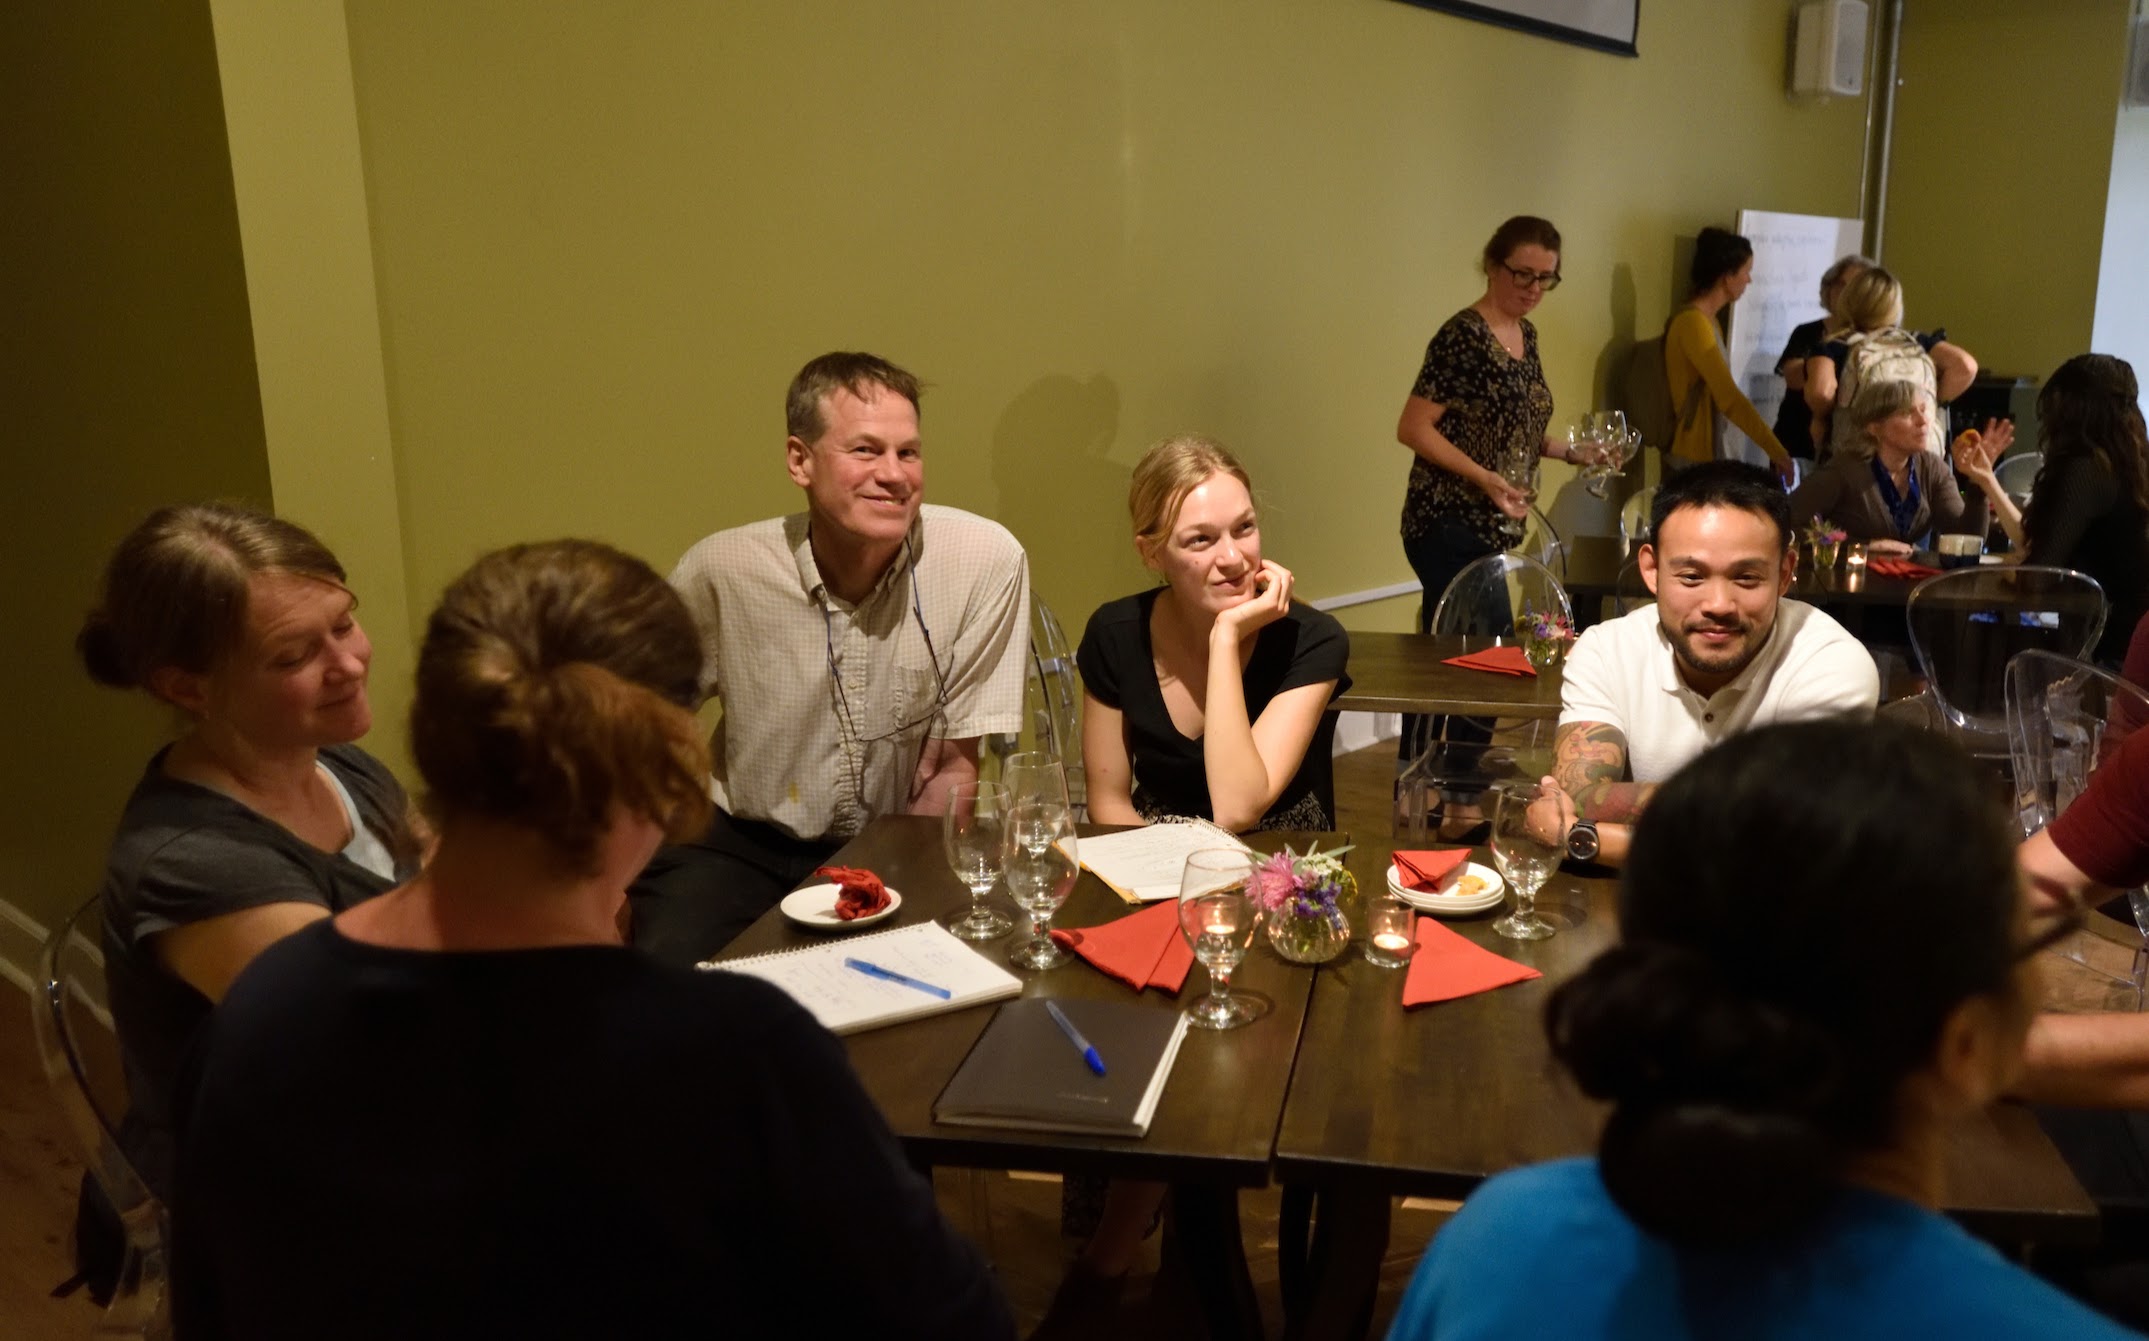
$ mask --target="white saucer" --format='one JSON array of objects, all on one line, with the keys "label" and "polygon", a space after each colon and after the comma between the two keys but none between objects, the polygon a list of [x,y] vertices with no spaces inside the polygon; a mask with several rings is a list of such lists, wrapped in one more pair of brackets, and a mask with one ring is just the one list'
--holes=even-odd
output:
[{"label": "white saucer", "polygon": [[892,888],[888,888],[889,903],[880,911],[847,921],[838,918],[833,911],[840,896],[840,886],[834,883],[821,883],[800,889],[783,898],[778,906],[785,916],[801,926],[820,931],[848,931],[876,924],[889,918],[901,906],[902,896]]},{"label": "white saucer", "polygon": [[1388,871],[1388,886],[1391,893],[1418,910],[1440,916],[1464,916],[1479,913],[1499,906],[1504,898],[1504,881],[1496,871],[1480,863],[1469,863],[1464,867],[1463,877],[1475,877],[1483,882],[1484,888],[1475,895],[1455,896],[1409,889],[1399,884],[1392,864]]}]

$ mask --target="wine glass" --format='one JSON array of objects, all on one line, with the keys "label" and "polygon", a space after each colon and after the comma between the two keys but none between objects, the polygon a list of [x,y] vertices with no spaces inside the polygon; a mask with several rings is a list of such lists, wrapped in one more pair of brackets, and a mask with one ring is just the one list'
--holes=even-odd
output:
[{"label": "wine glass", "polygon": [[1526,503],[1534,503],[1538,490],[1538,475],[1539,455],[1533,450],[1528,452],[1513,454],[1506,459],[1500,472],[1503,479],[1523,494]]},{"label": "wine glass", "polygon": [[1210,973],[1211,993],[1188,1009],[1189,1023],[1195,1027],[1225,1031],[1251,1022],[1260,1012],[1255,1002],[1229,995],[1230,973],[1246,955],[1261,911],[1251,895],[1255,857],[1242,849],[1202,849],[1188,854],[1183,871],[1178,905],[1181,930],[1197,959]]},{"label": "wine glass", "polygon": [[1068,807],[1069,795],[1063,766],[1057,755],[1048,751],[1034,750],[1009,755],[1002,764],[1001,784],[1006,790],[1011,806],[1034,798],[1056,803],[1063,808]]},{"label": "wine glass", "polygon": [[944,851],[957,878],[971,890],[972,904],[965,914],[947,924],[950,931],[963,940],[989,940],[1013,929],[1012,918],[986,905],[985,898],[1001,874],[1006,835],[1007,793],[998,782],[961,783],[950,790],[943,818]]},{"label": "wine glass", "polygon": [[1014,800],[1009,809],[1003,860],[1005,880],[1016,903],[1031,917],[1030,935],[1009,948],[1009,961],[1020,967],[1041,970],[1057,967],[1069,959],[1051,938],[1048,923],[1073,888],[1079,873],[1075,831],[1070,809],[1066,803],[1035,798]]},{"label": "wine glass", "polygon": [[1543,815],[1532,817],[1532,806],[1548,798],[1545,783],[1510,781],[1496,784],[1491,847],[1498,867],[1516,898],[1514,912],[1492,923],[1492,929],[1503,937],[1521,940],[1540,940],[1555,935],[1555,928],[1537,916],[1535,902],[1538,891],[1558,863],[1563,849],[1543,828]]}]

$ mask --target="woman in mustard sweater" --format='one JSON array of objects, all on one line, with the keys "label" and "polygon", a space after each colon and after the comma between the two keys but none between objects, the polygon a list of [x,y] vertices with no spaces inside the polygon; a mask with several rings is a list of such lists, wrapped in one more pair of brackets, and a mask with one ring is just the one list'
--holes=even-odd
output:
[{"label": "woman in mustard sweater", "polygon": [[1793,479],[1792,460],[1764,418],[1740,390],[1726,358],[1718,326],[1718,315],[1745,292],[1751,281],[1753,250],[1747,238],[1710,226],[1700,231],[1692,264],[1690,298],[1668,323],[1665,340],[1666,373],[1676,424],[1666,463],[1672,469],[1715,459],[1719,423],[1726,418],[1765,450],[1787,487]]}]

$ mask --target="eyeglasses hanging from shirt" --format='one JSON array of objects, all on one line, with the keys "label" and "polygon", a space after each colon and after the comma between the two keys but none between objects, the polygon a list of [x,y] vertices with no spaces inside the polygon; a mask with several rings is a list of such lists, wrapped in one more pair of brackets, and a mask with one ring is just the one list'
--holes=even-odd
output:
[{"label": "eyeglasses hanging from shirt", "polygon": [[951,695],[946,673],[924,615],[912,546],[905,540],[905,562],[912,593],[912,614],[921,635],[937,689],[923,712],[913,712],[905,702],[899,723],[868,734],[860,730],[859,719],[848,697],[837,658],[834,623],[825,594],[821,601],[826,643],[826,663],[839,724],[839,734],[853,793],[861,812],[871,813],[873,808],[865,795],[865,753],[869,747],[917,733],[919,756],[910,760],[906,774],[914,774],[932,732],[919,730],[945,714]]}]

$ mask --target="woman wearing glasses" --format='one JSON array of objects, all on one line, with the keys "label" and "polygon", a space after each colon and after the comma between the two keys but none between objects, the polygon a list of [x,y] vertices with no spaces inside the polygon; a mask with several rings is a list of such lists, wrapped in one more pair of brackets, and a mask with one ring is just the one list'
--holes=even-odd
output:
[{"label": "woman wearing glasses", "polygon": [[272,946],[237,981],[202,1037],[174,1195],[174,1312],[177,1335],[234,1338],[798,1336],[1013,1338],[1013,1320],[982,1256],[949,1228],[830,1034],[784,993],[746,976],[673,967],[622,944],[617,921],[631,880],[666,836],[700,831],[710,812],[707,750],[693,715],[703,654],[683,600],[642,561],[592,541],[560,541],[493,552],[451,584],[427,624],[411,715],[411,745],[440,834],[434,860],[414,879]]},{"label": "woman wearing glasses", "polygon": [[1719,323],[1720,314],[1746,292],[1751,282],[1754,252],[1747,238],[1709,226],[1699,234],[1690,269],[1690,299],[1669,321],[1664,342],[1666,377],[1676,423],[1665,466],[1672,469],[1716,459],[1720,424],[1728,419],[1766,452],[1787,488],[1794,480],[1793,460],[1753,404],[1739,388],[1724,351]]},{"label": "woman wearing glasses", "polygon": [[[2105,1338],[2131,1335],[2003,1259],[1940,1213],[1948,1126],[1994,1099],[2018,1072],[2035,989],[2027,960],[2071,922],[2031,923],[2020,891],[2009,825],[1971,761],[1941,736],[1885,722],[1827,722],[1767,727],[1729,739],[1670,779],[1637,826],[1620,900],[1620,943],[1550,995],[1545,1022],[1551,1050],[1589,1094],[1613,1105],[1596,1156],[1521,1169],[1486,1182],[1427,1250],[1390,1335],[1399,1338],[1522,1336]],[[1853,792],[1831,785],[1848,771],[1862,780]]]},{"label": "woman wearing glasses", "polygon": [[1414,453],[1400,524],[1406,556],[1423,587],[1418,625],[1423,630],[1448,583],[1471,562],[1519,542],[1532,494],[1513,479],[1528,478],[1539,455],[1566,460],[1566,447],[1545,437],[1554,404],[1540,364],[1537,332],[1527,317],[1559,282],[1561,237],[1550,221],[1518,215],[1502,223],[1484,247],[1480,262],[1486,285],[1482,297],[1447,320],[1431,340],[1398,424],[1397,439]]}]

